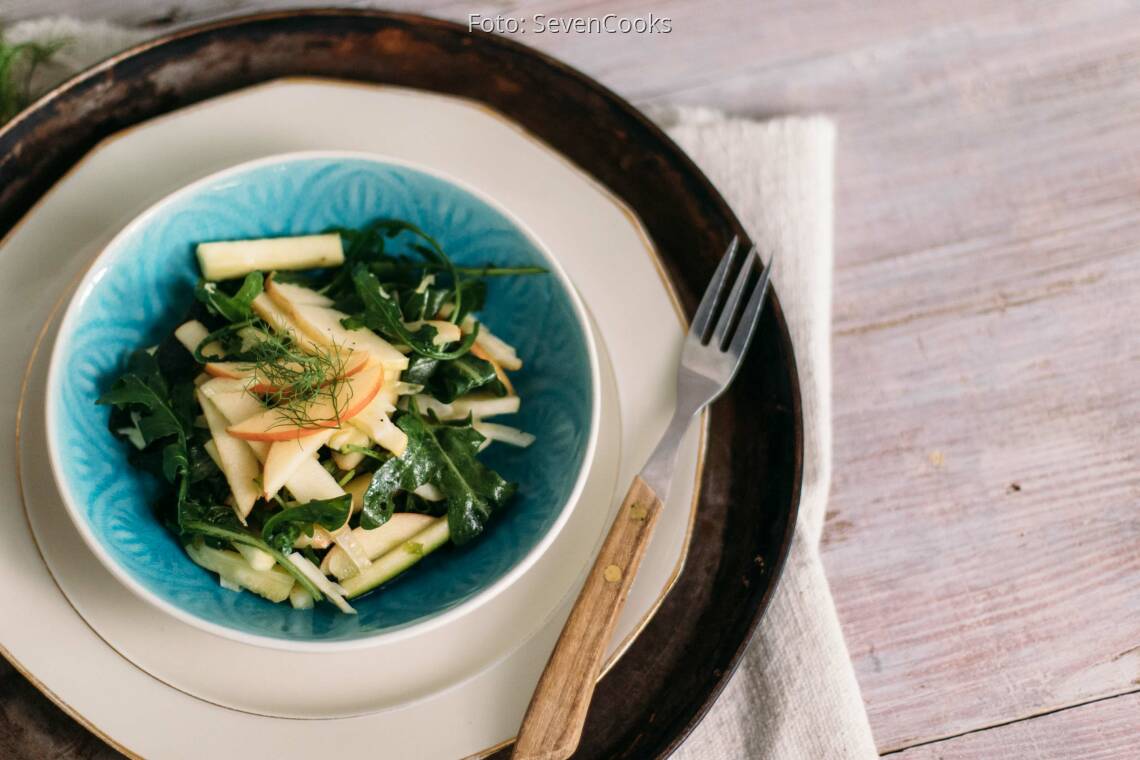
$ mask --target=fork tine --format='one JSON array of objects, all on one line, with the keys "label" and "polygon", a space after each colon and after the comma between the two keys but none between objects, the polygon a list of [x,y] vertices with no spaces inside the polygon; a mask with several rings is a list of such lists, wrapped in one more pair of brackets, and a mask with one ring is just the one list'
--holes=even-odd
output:
[{"label": "fork tine", "polygon": [[731,341],[728,350],[732,355],[739,358],[744,354],[755,331],[761,311],[770,283],[770,277],[773,261],[771,257],[768,263],[763,269],[759,280],[753,288],[747,305]]},{"label": "fork tine", "polygon": [[745,287],[753,271],[754,263],[758,258],[757,249],[753,246],[746,256],[716,326],[711,343],[718,348],[723,348],[727,342],[729,330],[735,318],[740,313],[740,305],[743,300]]},{"label": "fork tine", "polygon": [[707,331],[709,323],[718,301],[732,261],[735,257],[738,246],[738,237],[734,236],[730,242],[704,294],[692,321],[690,331],[699,341],[703,341],[704,336]]}]

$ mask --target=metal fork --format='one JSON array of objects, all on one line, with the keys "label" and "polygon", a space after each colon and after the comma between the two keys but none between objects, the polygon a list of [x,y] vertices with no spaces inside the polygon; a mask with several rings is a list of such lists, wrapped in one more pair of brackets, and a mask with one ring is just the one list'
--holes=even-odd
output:
[{"label": "metal fork", "polygon": [[568,619],[529,704],[513,751],[514,760],[562,760],[570,756],[578,745],[607,644],[671,485],[679,445],[694,418],[729,387],[738,370],[755,331],[769,286],[771,263],[755,272],[759,258],[754,246],[738,264],[738,241],[734,237],[723,256],[697,310],[684,343],[677,377],[677,400],[674,415],[660,442],[631,486]]}]

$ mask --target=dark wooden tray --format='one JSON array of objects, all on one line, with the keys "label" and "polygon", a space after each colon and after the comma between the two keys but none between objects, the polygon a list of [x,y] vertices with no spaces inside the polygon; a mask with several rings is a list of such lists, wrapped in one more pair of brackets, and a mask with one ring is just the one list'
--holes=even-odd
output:
[{"label": "dark wooden tray", "polygon": [[[7,232],[51,185],[98,141],[126,127],[186,105],[266,80],[301,75],[368,81],[429,90],[479,100],[530,130],[621,197],[641,217],[689,314],[730,237],[747,235],[725,202],[692,162],[658,129],[621,98],[575,70],[509,39],[469,32],[460,25],[416,16],[353,10],[310,10],[235,18],[174,33],[129,50],[65,83],[0,130],[0,236]],[[713,407],[697,518],[685,570],[659,610],[618,663],[600,682],[577,758],[642,758],[669,755],[709,709],[734,669],[771,596],[789,546],[799,498],[802,472],[802,417],[794,358],[779,301],[770,297],[751,355],[731,391]]]}]

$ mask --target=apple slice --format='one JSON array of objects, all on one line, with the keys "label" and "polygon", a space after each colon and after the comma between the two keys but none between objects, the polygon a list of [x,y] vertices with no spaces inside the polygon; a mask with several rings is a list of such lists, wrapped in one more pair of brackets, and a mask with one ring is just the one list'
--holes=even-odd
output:
[{"label": "apple slice", "polygon": [[407,435],[392,422],[388,414],[393,409],[384,398],[378,397],[357,415],[350,420],[349,424],[367,434],[368,437],[397,456],[402,456],[407,445]]},{"label": "apple slice", "polygon": [[[266,409],[227,429],[230,434],[243,440],[258,441],[285,441],[315,435],[328,428],[337,428],[357,415],[373,401],[383,384],[384,373],[382,365],[373,365],[358,374],[346,379],[337,390],[335,399],[321,398],[313,401],[300,413],[280,407]],[[298,416],[307,421],[302,424],[295,422]]]},{"label": "apple slice", "polygon": [[[174,330],[174,337],[193,355],[197,348],[209,335],[207,328],[198,320],[190,320]],[[203,356],[224,356],[224,350],[215,340],[203,347]]]},{"label": "apple slice", "polygon": [[[478,342],[471,346],[470,353],[480,359],[486,361],[491,364],[499,382],[503,385],[507,392],[507,396],[512,396],[517,395],[513,386],[505,371],[498,361],[489,354]],[[207,372],[210,368],[207,364]]]},{"label": "apple slice", "polygon": [[[302,502],[332,498],[346,493],[335,480],[314,458],[302,462],[286,481],[284,486],[295,499]],[[217,378],[202,386],[199,390],[209,397],[226,418],[231,422],[249,418],[253,414],[264,411],[264,407],[252,396],[240,388],[233,390],[235,381]],[[271,443],[263,441],[249,441],[248,445],[261,462],[265,462]]]},{"label": "apple slice", "polygon": [[266,288],[270,293],[271,298],[274,290],[278,292],[281,298],[290,303],[329,307],[335,302],[330,298],[314,290],[298,285],[279,281],[271,276],[266,283]]},{"label": "apple slice", "polygon": [[301,349],[311,353],[315,353],[321,350],[321,345],[313,341],[293,320],[288,313],[284,311],[264,293],[260,293],[251,304],[251,309],[275,331],[280,334],[292,337]]},{"label": "apple slice", "polygon": [[210,399],[199,389],[196,395],[201,406],[213,439],[220,461],[220,467],[235,499],[235,511],[243,523],[260,495],[256,484],[261,474],[258,459],[247,443],[230,435],[226,430],[227,421],[224,415]]},{"label": "apple slice", "polygon": [[344,495],[345,491],[331,474],[320,465],[316,458],[311,457],[301,462],[285,482],[284,487],[295,500],[301,503],[317,500],[325,500]]},{"label": "apple slice", "polygon": [[353,470],[363,462],[365,455],[359,452],[342,453],[338,452],[334,452],[332,456],[334,462],[339,469],[347,472]]},{"label": "apple slice", "polygon": [[385,340],[367,328],[348,330],[340,322],[348,316],[334,309],[309,303],[303,303],[291,297],[291,292],[283,288],[271,278],[266,284],[266,294],[280,312],[305,333],[307,337],[324,345],[363,351],[370,354],[385,366],[401,370],[408,366],[408,359]]},{"label": "apple slice", "polygon": [[[226,378],[214,378],[199,386],[198,391],[211,400],[230,424],[246,419],[265,410],[265,408],[259,400],[245,389],[244,381]],[[259,460],[264,461],[269,445],[261,441],[249,441],[248,444]]]},{"label": "apple slice", "polygon": [[[298,465],[285,482],[284,487],[294,499],[302,503],[333,498],[343,495],[345,491],[313,456]],[[208,397],[231,423],[245,419],[264,409],[259,401],[245,390],[241,381],[216,377],[200,387],[199,391]],[[316,525],[313,536],[301,535],[295,547],[311,546],[320,549],[330,546],[334,538],[322,527]],[[267,458],[271,443],[263,441],[247,441],[248,447],[262,463]]]},{"label": "apple slice", "polygon": [[294,440],[271,443],[265,459],[262,480],[263,495],[266,500],[271,499],[306,460],[310,460],[327,441],[336,430],[332,428],[327,428],[319,433]]},{"label": "apple slice", "polygon": [[332,437],[329,439],[328,446],[335,451],[341,451],[348,445],[366,446],[369,441],[368,436],[363,432],[351,426],[345,426],[334,433]]},{"label": "apple slice", "polygon": [[209,280],[222,280],[239,277],[256,270],[292,270],[341,265],[344,261],[343,247],[339,233],[199,243],[196,250],[198,260],[203,276]]},{"label": "apple slice", "polygon": [[[396,410],[401,387],[400,376],[402,371],[390,368],[385,368],[385,383],[378,394],[378,399],[383,400],[385,411],[389,413]],[[381,403],[377,401],[373,403]]]},{"label": "apple slice", "polygon": [[340,323],[347,315],[334,309],[298,304],[292,313],[293,318],[300,328],[310,337],[327,345],[363,351],[369,354],[386,367],[400,370],[407,369],[409,359],[385,340],[367,328],[347,329]]},{"label": "apple slice", "polygon": [[[235,379],[245,381],[244,389],[254,393],[272,393],[280,390],[280,386],[276,385],[267,379],[250,364],[239,362],[208,362],[204,368],[207,373],[216,377]],[[344,370],[341,377],[349,377],[362,371],[369,361],[369,357],[362,352],[353,352],[348,354],[344,362]],[[299,370],[301,366],[294,364],[294,368]]]},{"label": "apple slice", "polygon": [[422,327],[426,325],[433,326],[436,330],[436,334],[433,338],[433,344],[437,346],[443,346],[449,343],[461,340],[462,336],[460,328],[457,324],[451,322],[440,320],[417,320],[419,321],[406,322],[405,327],[410,331],[415,333]]}]

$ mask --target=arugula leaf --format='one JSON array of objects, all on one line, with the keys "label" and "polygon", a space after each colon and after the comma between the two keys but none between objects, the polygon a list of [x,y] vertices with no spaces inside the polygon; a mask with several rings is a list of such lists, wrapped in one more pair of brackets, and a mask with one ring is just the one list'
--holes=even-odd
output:
[{"label": "arugula leaf", "polygon": [[469,279],[461,282],[459,289],[461,296],[459,303],[451,317],[456,324],[461,324],[467,315],[481,310],[485,304],[487,286],[483,280]]},{"label": "arugula leaf", "polygon": [[445,361],[423,356],[411,356],[408,368],[403,371],[400,381],[423,386],[428,393],[443,403],[450,403],[459,397],[482,387],[496,396],[507,396],[507,389],[501,382],[493,364],[469,353],[450,361]]},{"label": "arugula leaf", "polygon": [[[188,475],[192,486],[213,479],[220,479],[220,483],[225,483],[224,475],[206,451],[203,445],[204,441],[191,443],[188,450]],[[227,484],[224,491],[221,495],[222,499],[230,492]]]},{"label": "arugula leaf", "polygon": [[434,318],[453,291],[440,288],[426,287],[408,291],[402,296],[401,305],[404,321],[415,321]]},{"label": "arugula leaf", "polygon": [[504,505],[517,488],[476,460],[475,455],[484,437],[471,426],[470,419],[457,424],[438,423],[425,418],[413,406],[395,422],[408,435],[408,444],[402,457],[389,459],[375,473],[365,493],[361,524],[366,529],[378,527],[389,519],[395,508],[395,498],[400,491],[411,491],[427,482],[436,485],[445,495],[451,539],[458,545],[468,542],[482,532],[494,509]]},{"label": "arugula leaf", "polygon": [[496,396],[507,396],[507,390],[501,382],[492,363],[469,354],[451,361],[442,362],[430,378],[425,387],[430,394],[441,402],[450,403],[459,397],[478,389],[484,389]]},{"label": "arugula leaf", "polygon": [[316,599],[323,599],[323,594],[282,552],[242,526],[229,506],[217,504],[205,505],[185,498],[179,503],[177,515],[178,527],[184,538],[195,535],[253,546],[270,554],[284,570],[290,573],[301,586]]},{"label": "arugula leaf", "polygon": [[426,440],[430,435],[414,426],[415,414],[405,413],[396,419],[396,424],[408,434],[408,442],[404,452],[400,457],[392,457],[382,464],[374,473],[371,481],[363,496],[363,505],[360,525],[366,529],[373,529],[385,523],[395,511],[395,496],[402,491],[412,491],[436,478],[439,468],[438,458],[434,456]]},{"label": "arugula leaf", "polygon": [[136,412],[132,417],[144,443],[148,446],[158,440],[173,436],[177,439],[165,448],[162,455],[164,476],[172,483],[189,468],[186,428],[183,421],[175,410],[167,385],[152,355],[143,349],[133,353],[128,363],[127,371],[95,402],[102,405],[113,405],[121,409]]},{"label": "arugula leaf", "polygon": [[468,420],[466,426],[442,425],[435,427],[434,432],[443,460],[437,485],[448,500],[448,522],[452,541],[459,546],[481,534],[494,508],[501,506],[515,493],[517,486],[507,481],[477,460],[475,456],[484,437],[473,428]]},{"label": "arugula leaf", "polygon": [[253,318],[252,302],[264,289],[264,278],[260,271],[247,274],[238,290],[232,296],[225,293],[216,282],[200,281],[195,290],[195,297],[207,307],[211,313],[222,317],[231,323],[242,322]]},{"label": "arugula leaf", "polygon": [[409,359],[409,366],[400,374],[400,380],[405,383],[426,386],[441,363],[441,360],[421,355],[411,355]]},{"label": "arugula leaf", "polygon": [[366,326],[394,342],[408,345],[418,354],[432,358],[445,360],[454,359],[467,353],[474,342],[477,330],[465,336],[453,350],[444,350],[432,342],[437,332],[434,326],[425,325],[413,333],[404,324],[402,310],[398,299],[384,291],[378,279],[366,267],[358,266],[353,273],[353,280],[357,293],[363,304],[363,313],[341,321],[344,326],[351,329]]},{"label": "arugula leaf", "polygon": [[300,506],[284,509],[276,513],[267,520],[262,529],[262,537],[264,541],[282,553],[290,553],[295,542],[302,534],[312,536],[315,524],[319,524],[331,531],[340,528],[348,519],[351,512],[351,494],[324,500],[314,500]]},{"label": "arugula leaf", "polygon": [[161,449],[161,470],[170,483],[176,483],[175,513],[176,529],[184,536],[199,535],[213,539],[247,544],[269,552],[316,599],[322,598],[320,591],[280,552],[242,526],[229,506],[217,503],[204,504],[188,497],[191,481],[204,479],[217,481],[221,476],[210,478],[205,474],[205,465],[196,463],[206,452],[195,453],[189,442],[193,421],[187,421],[187,411],[178,397],[188,395],[180,383],[171,391],[152,355],[143,349],[132,353],[126,372],[96,402],[138,413],[138,428],[148,444],[174,436],[173,440]]},{"label": "arugula leaf", "polygon": [[444,252],[437,240],[415,224],[403,220],[389,219],[376,223],[377,229],[382,230],[387,237],[392,238],[406,231],[416,237],[417,242],[411,244],[411,248],[422,257],[426,263],[451,275],[452,289],[455,312],[452,317],[453,321],[457,321],[462,303],[462,282],[454,264]]},{"label": "arugula leaf", "polygon": [[447,514],[447,500],[431,501],[423,498],[412,492],[400,492],[395,498],[396,512],[412,512],[437,517]]}]

